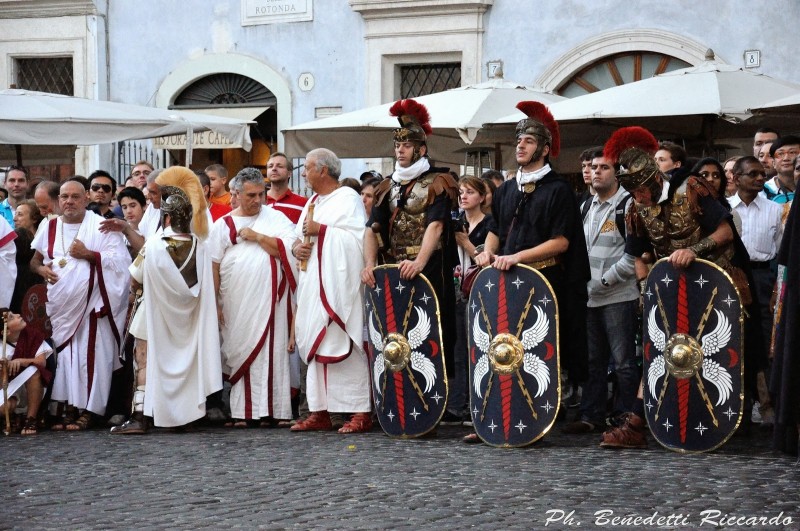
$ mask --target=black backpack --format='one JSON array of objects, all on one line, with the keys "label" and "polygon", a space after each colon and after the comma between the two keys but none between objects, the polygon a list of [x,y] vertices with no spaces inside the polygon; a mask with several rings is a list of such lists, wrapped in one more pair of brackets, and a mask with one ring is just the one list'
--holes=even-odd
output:
[{"label": "black backpack", "polygon": [[[625,212],[627,204],[632,197],[630,194],[626,193],[622,197],[619,202],[615,207],[615,223],[618,230],[624,239],[626,236]],[[589,196],[581,206],[581,217],[585,222],[585,218],[591,206],[593,196]]]}]

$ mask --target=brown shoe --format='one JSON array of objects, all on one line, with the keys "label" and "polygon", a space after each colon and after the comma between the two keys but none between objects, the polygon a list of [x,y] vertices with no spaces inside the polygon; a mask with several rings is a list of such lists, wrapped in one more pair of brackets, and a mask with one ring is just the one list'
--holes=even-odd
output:
[{"label": "brown shoe", "polygon": [[111,434],[122,435],[138,435],[145,434],[149,427],[148,419],[143,416],[141,412],[136,412],[125,422],[119,426],[112,427],[110,431]]},{"label": "brown shoe", "polygon": [[646,433],[647,429],[645,420],[637,415],[630,413],[625,420],[624,424],[619,427],[607,431],[603,433],[600,446],[606,448],[621,448],[642,449],[647,448],[647,444]]},{"label": "brown shoe", "polygon": [[332,430],[332,425],[329,413],[326,411],[319,411],[317,412],[313,412],[305,419],[298,422],[290,428],[290,431],[296,432],[307,431],[328,431]]},{"label": "brown shoe", "polygon": [[371,431],[372,427],[372,422],[371,413],[355,413],[349,421],[344,424],[337,432],[341,434],[362,433]]}]

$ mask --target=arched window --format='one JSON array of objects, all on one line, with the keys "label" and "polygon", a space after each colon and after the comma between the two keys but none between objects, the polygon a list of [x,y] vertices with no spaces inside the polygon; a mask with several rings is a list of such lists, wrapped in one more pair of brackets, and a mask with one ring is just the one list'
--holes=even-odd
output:
[{"label": "arched window", "polygon": [[586,66],[569,78],[556,89],[556,93],[566,97],[574,97],[616,86],[648,78],[658,74],[693,66],[685,61],[665,54],[659,53],[637,51],[613,54],[602,58]]},{"label": "arched window", "polygon": [[609,32],[594,36],[572,48],[554,61],[539,75],[534,85],[569,97],[573,97],[650,77],[656,74],[700,64],[704,59],[708,46],[681,35],[657,29],[633,28]]},{"label": "arched window", "polygon": [[187,86],[175,99],[173,107],[178,108],[207,107],[211,105],[234,106],[240,105],[261,106],[275,106],[278,100],[269,89],[254,79],[236,73],[217,73],[201,78]]}]

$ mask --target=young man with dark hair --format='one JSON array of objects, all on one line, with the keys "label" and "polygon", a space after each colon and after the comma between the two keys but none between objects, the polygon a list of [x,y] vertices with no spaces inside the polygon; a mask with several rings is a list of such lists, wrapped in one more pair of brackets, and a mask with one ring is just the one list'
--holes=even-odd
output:
[{"label": "young man with dark hair", "polygon": [[112,200],[116,193],[116,183],[109,173],[103,170],[95,170],[89,177],[89,198],[90,202],[87,206],[88,209],[93,211],[106,219],[119,218],[110,207]]},{"label": "young man with dark hair", "polygon": [[768,127],[762,127],[757,130],[754,136],[753,145],[753,156],[757,158],[762,146],[765,144],[770,143],[780,136],[776,130]]},{"label": "young man with dark hair", "polygon": [[[791,203],[795,195],[794,160],[800,153],[800,137],[791,135],[775,139],[769,146],[769,156],[772,160],[772,166],[777,175],[764,183],[763,192],[767,199],[785,205]],[[788,205],[783,217],[788,216]]]},{"label": "young man with dark hair", "polygon": [[658,147],[658,151],[656,152],[654,157],[658,165],[660,171],[669,179],[674,174],[677,169],[686,165],[687,154],[684,148],[672,142],[661,142]]},{"label": "young man with dark hair", "polygon": [[609,358],[613,359],[618,391],[612,413],[616,416],[632,412],[640,377],[635,360],[635,341],[639,292],[636,283],[635,261],[633,256],[625,253],[625,230],[624,217],[632,203],[630,195],[620,186],[616,178],[617,168],[600,150],[591,155],[591,185],[596,193],[588,200],[589,206],[583,220],[583,228],[590,260],[591,279],[588,284],[587,327],[589,376],[582,395],[580,407],[580,419],[564,427],[564,433],[587,433],[605,427],[607,384]]}]

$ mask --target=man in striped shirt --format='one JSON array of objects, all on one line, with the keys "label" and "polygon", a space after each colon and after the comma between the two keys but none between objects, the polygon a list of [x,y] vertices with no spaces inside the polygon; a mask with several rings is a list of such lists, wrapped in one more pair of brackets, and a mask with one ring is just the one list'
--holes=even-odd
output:
[{"label": "man in striped shirt", "polygon": [[[625,227],[617,225],[631,204],[630,195],[618,184],[614,162],[602,157],[602,150],[598,150],[591,156],[591,185],[596,193],[587,199],[590,204],[583,219],[583,226],[589,258],[591,279],[588,283],[587,329],[589,374],[580,405],[580,419],[564,427],[564,433],[584,433],[603,430],[606,416],[607,372],[610,357],[613,356],[618,392],[613,409],[614,415],[632,412],[639,382],[639,375],[635,360],[635,336],[637,324],[636,316],[639,294],[635,280],[633,255],[625,254]],[[641,444],[646,445],[646,440],[642,436]]]}]

